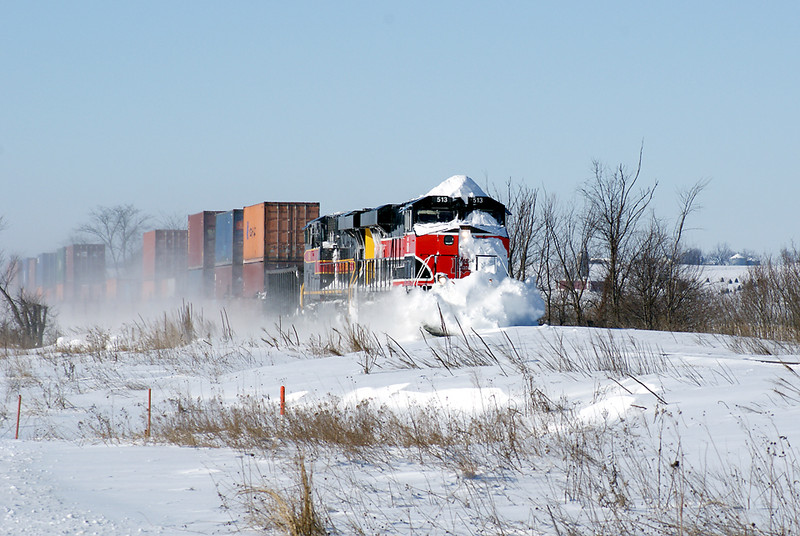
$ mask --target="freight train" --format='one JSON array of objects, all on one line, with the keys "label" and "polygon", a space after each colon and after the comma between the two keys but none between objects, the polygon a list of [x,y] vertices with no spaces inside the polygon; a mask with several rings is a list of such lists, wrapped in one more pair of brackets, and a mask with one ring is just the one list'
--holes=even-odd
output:
[{"label": "freight train", "polygon": [[307,223],[319,217],[319,202],[263,202],[227,211],[205,211],[188,216],[188,229],[161,229],[144,232],[141,238],[141,260],[135,265],[123,267],[107,277],[106,250],[104,244],[76,244],[34,257],[16,261],[13,289],[22,288],[31,293],[40,295],[49,303],[125,302],[130,303],[176,299],[267,299],[281,306],[299,302],[304,252],[303,230]]},{"label": "freight train", "polygon": [[188,230],[153,230],[143,234],[141,269],[122,277],[106,277],[106,252],[103,244],[76,244],[18,262],[17,285],[43,296],[48,302],[81,303],[94,301],[133,302],[169,299],[262,299],[269,308],[290,312],[300,305],[334,299],[350,300],[358,293],[384,292],[397,287],[427,289],[478,271],[506,275],[509,242],[505,227],[506,208],[466,176],[453,176],[423,196],[402,203],[321,216],[318,202],[265,202],[226,211],[205,211],[188,216]]},{"label": "freight train", "polygon": [[462,278],[477,270],[504,276],[508,273],[509,241],[505,226],[507,210],[503,204],[489,196],[469,177],[461,175],[451,177],[425,195],[407,202],[323,216],[310,222],[305,229],[304,275],[302,293],[303,304],[334,299],[352,300],[355,294],[386,291],[396,287],[429,289],[435,285]]}]

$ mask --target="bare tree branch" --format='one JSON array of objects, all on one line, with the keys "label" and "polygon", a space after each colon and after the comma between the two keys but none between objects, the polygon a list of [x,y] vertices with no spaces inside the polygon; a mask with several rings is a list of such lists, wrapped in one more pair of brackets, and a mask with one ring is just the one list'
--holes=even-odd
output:
[{"label": "bare tree branch", "polygon": [[657,185],[657,180],[651,187],[636,189],[641,174],[643,146],[640,150],[636,172],[630,173],[622,163],[611,173],[598,161],[593,162],[594,177],[580,190],[588,206],[587,217],[594,227],[600,249],[605,252],[607,273],[603,302],[609,308],[610,320],[616,324],[620,324],[622,299],[627,272],[625,268],[632,256],[629,246],[642,215],[652,201]]},{"label": "bare tree branch", "polygon": [[91,211],[89,221],[78,227],[76,232],[80,238],[87,241],[96,240],[105,245],[110,258],[116,277],[120,277],[123,271],[129,264],[141,245],[141,237],[144,232],[150,217],[131,204],[108,207],[99,206]]}]

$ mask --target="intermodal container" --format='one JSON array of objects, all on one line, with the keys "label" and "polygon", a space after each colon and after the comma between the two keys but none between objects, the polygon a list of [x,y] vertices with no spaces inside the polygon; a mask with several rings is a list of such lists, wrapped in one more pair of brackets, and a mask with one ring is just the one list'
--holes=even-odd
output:
[{"label": "intermodal container", "polygon": [[77,285],[91,285],[105,282],[106,271],[105,256],[105,246],[102,244],[74,244],[66,247],[65,266],[65,283]]},{"label": "intermodal container", "polygon": [[190,269],[187,273],[187,295],[192,298],[213,298],[215,294],[215,272],[213,267],[211,268]]},{"label": "intermodal container", "polygon": [[243,279],[242,274],[243,268],[243,264],[230,264],[215,267],[215,297],[219,299],[241,298],[243,289]]},{"label": "intermodal container", "polygon": [[[63,285],[66,280],[66,247],[62,247],[55,251],[56,259],[56,264],[55,285]],[[63,297],[59,298],[63,300]]]},{"label": "intermodal container", "polygon": [[243,245],[244,236],[243,229],[243,209],[236,209],[222,213],[216,215],[215,244],[215,265],[220,266],[236,264],[242,265]]},{"label": "intermodal container", "polygon": [[319,217],[319,202],[265,202],[243,208],[244,232],[243,263],[294,264],[302,264],[304,251],[304,228],[308,222]]},{"label": "intermodal container", "polygon": [[205,211],[188,216],[188,269],[213,268],[215,264],[215,235],[217,215],[221,211]]},{"label": "intermodal container", "polygon": [[26,261],[26,279],[25,288],[32,291],[37,287],[37,258],[27,258]]},{"label": "intermodal container", "polygon": [[[187,269],[187,250],[188,232],[184,230],[154,230],[143,234],[143,265],[142,278],[146,281],[159,280],[178,277],[182,277]],[[143,296],[146,294],[143,288]]]},{"label": "intermodal container", "polygon": [[141,294],[141,290],[137,284],[137,280],[127,279],[108,278],[106,282],[105,294],[107,299],[118,302],[132,302],[138,300]]},{"label": "intermodal container", "polygon": [[55,287],[56,283],[56,253],[52,252],[40,254],[37,259],[36,287],[42,292]]},{"label": "intermodal container", "polygon": [[265,291],[265,264],[262,262],[252,262],[243,264],[242,269],[242,278],[243,282],[242,293],[242,298],[253,298],[257,297]]},{"label": "intermodal container", "polygon": [[94,302],[101,301],[105,296],[106,283],[96,283],[94,284],[79,284],[74,287],[72,299],[76,301],[85,302],[93,301]]},{"label": "intermodal container", "polygon": [[300,267],[290,267],[292,268],[275,269],[271,270],[267,269],[265,275],[265,299],[271,311],[282,314],[290,314],[296,311],[299,305],[301,273]]},{"label": "intermodal container", "polygon": [[152,300],[156,298],[156,280],[143,280],[142,285],[141,296],[143,301],[148,301]]}]

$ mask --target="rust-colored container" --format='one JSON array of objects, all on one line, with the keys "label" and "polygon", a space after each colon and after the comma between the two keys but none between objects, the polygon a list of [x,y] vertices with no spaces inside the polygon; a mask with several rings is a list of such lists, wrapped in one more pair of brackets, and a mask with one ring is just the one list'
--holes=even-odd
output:
[{"label": "rust-colored container", "polygon": [[319,217],[319,202],[264,202],[244,208],[243,216],[244,228],[243,263],[275,263],[302,264],[304,251],[304,228],[308,222]]},{"label": "rust-colored container", "polygon": [[243,265],[239,264],[229,264],[215,267],[215,297],[219,299],[241,298],[243,289],[243,276],[242,278]]},{"label": "rust-colored container", "polygon": [[205,211],[188,216],[188,269],[213,268],[215,264],[215,244],[216,216],[220,211]]},{"label": "rust-colored container", "polygon": [[187,252],[188,230],[154,230],[143,234],[143,265],[142,278],[146,281],[160,280],[170,278],[183,278],[187,269]]}]

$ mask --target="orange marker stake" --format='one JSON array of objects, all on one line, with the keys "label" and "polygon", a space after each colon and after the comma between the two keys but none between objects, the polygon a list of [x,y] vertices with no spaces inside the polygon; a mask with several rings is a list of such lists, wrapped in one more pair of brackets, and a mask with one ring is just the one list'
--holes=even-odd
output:
[{"label": "orange marker stake", "polygon": [[16,428],[15,439],[19,439],[19,427],[20,423],[21,407],[22,395],[21,397],[21,393],[18,398],[18,406],[17,417]]},{"label": "orange marker stake", "polygon": [[280,415],[284,416],[285,412],[285,386],[281,386],[280,393]]}]

